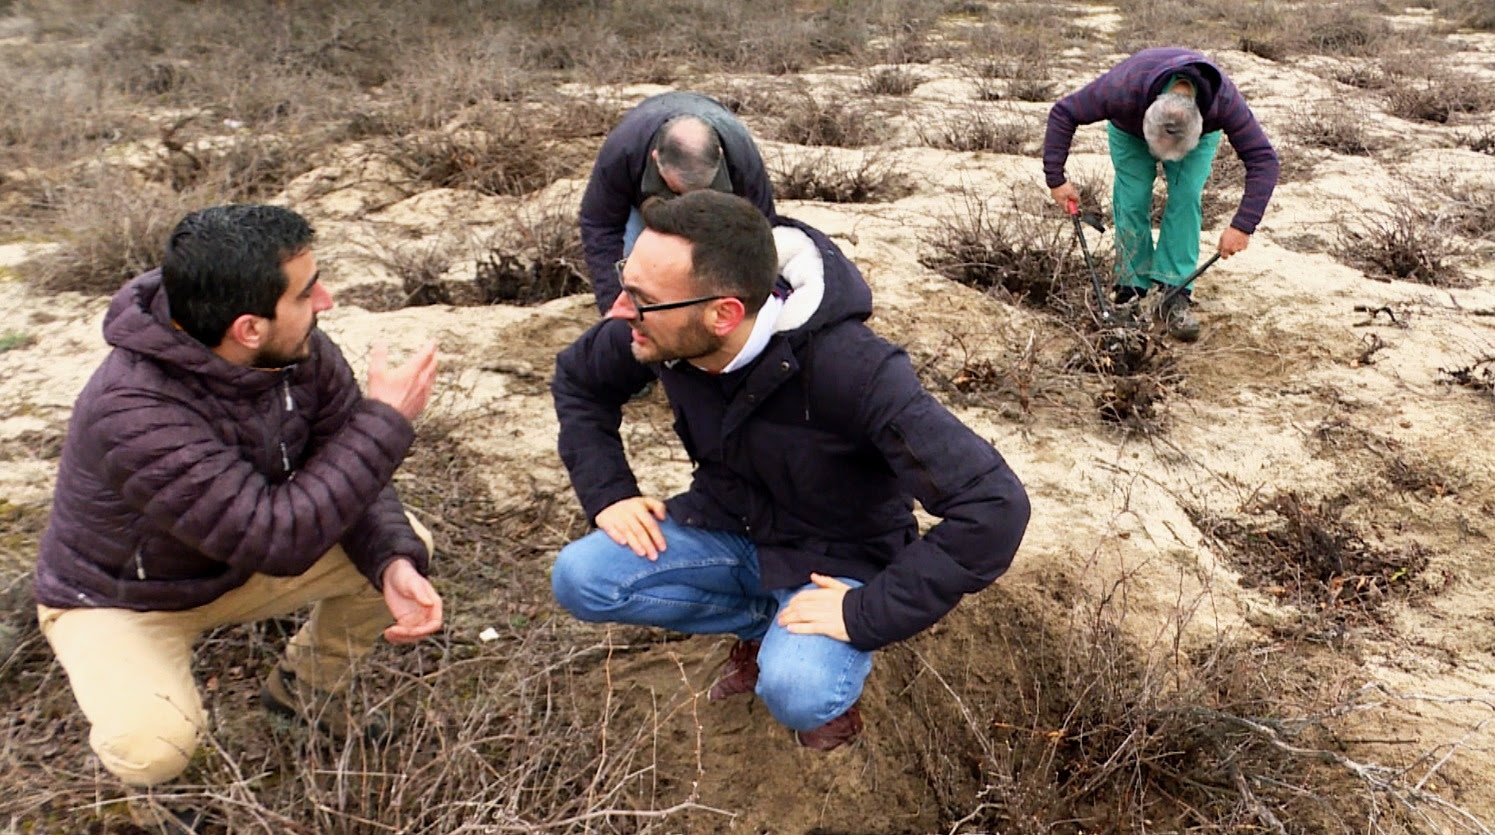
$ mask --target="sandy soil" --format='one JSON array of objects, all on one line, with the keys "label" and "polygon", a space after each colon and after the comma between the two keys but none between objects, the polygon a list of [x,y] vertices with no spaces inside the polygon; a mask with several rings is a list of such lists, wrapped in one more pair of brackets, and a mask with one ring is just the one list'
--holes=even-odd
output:
[{"label": "sandy soil", "polygon": [[[1460,747],[1427,785],[1487,821],[1495,821],[1488,723],[1495,708],[1495,579],[1495,455],[1487,442],[1495,405],[1492,394],[1449,385],[1444,372],[1495,354],[1495,271],[1487,242],[1463,263],[1473,282],[1460,290],[1369,280],[1328,253],[1340,220],[1385,204],[1409,178],[1492,187],[1495,165],[1489,156],[1448,146],[1452,127],[1409,125],[1384,117],[1376,128],[1401,137],[1402,150],[1364,158],[1318,153],[1311,178],[1282,184],[1249,250],[1207,272],[1196,294],[1205,335],[1174,353],[1182,382],[1149,432],[1102,422],[1069,377],[1044,384],[1032,409],[941,392],[957,413],[1005,455],[1033,495],[1034,519],[1015,565],[994,589],[970,599],[937,630],[881,655],[867,691],[867,742],[826,756],[801,752],[752,700],[710,706],[700,697],[727,648],[723,640],[696,638],[624,653],[592,673],[599,694],[610,681],[618,726],[655,723],[662,794],[724,811],[690,813],[687,829],[736,831],[917,832],[936,826],[961,781],[935,788],[914,777],[910,762],[947,720],[958,724],[974,692],[1000,708],[1003,660],[1040,609],[1062,615],[1088,593],[1124,584],[1126,626],[1147,647],[1181,623],[1182,644],[1203,647],[1225,638],[1265,645],[1305,621],[1304,612],[1255,578],[1197,520],[1247,517],[1262,499],[1292,491],[1310,501],[1345,496],[1343,518],[1379,549],[1420,547],[1428,560],[1376,626],[1352,626],[1356,652],[1264,660],[1266,664],[1309,664],[1349,686],[1383,685],[1358,719],[1366,737],[1395,736],[1405,744],[1351,749],[1358,758],[1411,765],[1424,752]],[[917,143],[917,120],[969,105],[969,79],[956,68],[931,64],[893,122],[902,138],[881,151],[913,178],[915,194],[891,204],[835,205],[782,201],[781,212],[821,227],[861,266],[876,295],[874,327],[934,368],[950,374],[966,357],[1009,361],[1030,342],[1050,358],[1064,351],[1062,336],[1043,315],[943,279],[919,263],[923,242],[970,192],[1041,206],[1047,198],[1035,157],[936,151]],[[464,440],[489,462],[484,476],[500,501],[536,490],[570,494],[555,448],[556,424],[545,385],[555,352],[594,320],[591,296],[574,296],[535,307],[424,307],[382,313],[341,305],[322,320],[358,368],[376,339],[403,353],[435,337],[444,363],[433,415],[482,415],[463,424]],[[33,344],[1,353],[0,498],[17,505],[46,503],[72,399],[106,351],[98,332],[105,299],[37,295],[11,269],[41,244],[0,246],[0,330],[31,333]],[[366,254],[381,239],[468,241],[512,216],[519,202],[439,189],[386,205],[391,195],[347,189],[314,197],[315,183],[368,175],[336,166],[304,176],[281,197],[317,224],[333,293],[394,278]],[[1311,72],[1323,59],[1274,63],[1244,52],[1215,54],[1244,90],[1270,135],[1284,138],[1287,115],[1304,97],[1368,96]],[[657,398],[631,407],[628,441],[645,490],[663,495],[684,485],[689,472]],[[1079,134],[1071,170],[1109,178],[1102,126],[1089,126]],[[1054,73],[1061,89],[1074,89],[1119,56],[1067,56]],[[1495,74],[1495,37],[1470,35],[1456,58],[1472,73]],[[569,179],[528,201],[574,208],[584,181]],[[908,711],[915,682],[945,681],[946,702]],[[1386,475],[1395,462],[1435,475],[1419,489],[1400,487]],[[468,639],[486,625],[481,614],[454,610],[450,628]],[[769,163],[790,162],[812,150],[765,140]],[[815,82],[855,88],[855,72],[830,68],[815,72]],[[631,102],[661,87],[584,91]],[[1037,126],[1047,105],[1016,105]],[[1360,359],[1373,338],[1385,344],[1367,362]],[[1221,229],[1201,236],[1208,253]]]}]

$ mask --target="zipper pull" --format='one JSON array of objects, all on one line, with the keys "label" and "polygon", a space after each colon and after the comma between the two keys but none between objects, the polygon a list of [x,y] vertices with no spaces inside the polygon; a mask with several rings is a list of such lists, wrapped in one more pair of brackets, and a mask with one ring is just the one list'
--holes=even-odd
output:
[{"label": "zipper pull", "polygon": [[290,473],[291,469],[291,465],[285,443],[280,441],[279,446],[282,458],[283,469],[286,473]]},{"label": "zipper pull", "polygon": [[144,567],[141,549],[137,546],[134,556],[136,568],[137,579],[143,581],[147,579]]},{"label": "zipper pull", "polygon": [[291,394],[288,377],[283,379],[283,390],[285,407],[288,412],[294,411],[295,404]]}]

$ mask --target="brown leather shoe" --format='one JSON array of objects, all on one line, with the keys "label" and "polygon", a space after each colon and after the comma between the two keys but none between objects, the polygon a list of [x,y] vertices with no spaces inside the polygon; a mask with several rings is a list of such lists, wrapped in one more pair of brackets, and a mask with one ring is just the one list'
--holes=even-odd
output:
[{"label": "brown leather shoe", "polygon": [[822,752],[829,751],[857,740],[863,729],[863,724],[858,706],[853,704],[845,713],[814,729],[795,732],[795,737],[801,746]]},{"label": "brown leather shoe", "polygon": [[739,640],[734,643],[719,676],[708,691],[708,701],[714,702],[724,700],[734,696],[754,691],[759,675],[759,669],[756,659],[761,645],[760,641],[745,641]]}]

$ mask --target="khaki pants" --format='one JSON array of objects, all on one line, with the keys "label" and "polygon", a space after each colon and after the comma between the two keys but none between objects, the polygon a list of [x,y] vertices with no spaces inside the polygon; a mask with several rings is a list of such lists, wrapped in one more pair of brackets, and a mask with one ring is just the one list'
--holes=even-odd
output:
[{"label": "khaki pants", "polygon": [[[352,663],[366,655],[392,620],[382,596],[356,568],[341,547],[334,547],[303,574],[287,578],[255,574],[243,585],[205,605],[185,611],[137,611],[122,609],[56,609],[38,605],[40,628],[66,672],[74,694],[91,727],[89,743],[107,769],[130,786],[147,787],[175,778],[185,769],[206,728],[206,711],[190,670],[194,643],[211,628],[285,615],[314,604],[309,620],[288,643],[284,658],[300,679],[326,691],[345,688]],[[430,552],[432,542],[430,532],[412,517],[411,524]]]}]

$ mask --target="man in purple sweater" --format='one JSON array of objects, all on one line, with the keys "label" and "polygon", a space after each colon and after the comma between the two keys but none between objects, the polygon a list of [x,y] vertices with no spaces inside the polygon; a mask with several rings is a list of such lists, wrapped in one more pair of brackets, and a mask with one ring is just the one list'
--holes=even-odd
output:
[{"label": "man in purple sweater", "polygon": [[[1045,179],[1055,201],[1063,208],[1079,201],[1079,191],[1066,179],[1065,166],[1076,127],[1108,119],[1109,148],[1114,167],[1113,212],[1118,248],[1116,298],[1121,303],[1145,294],[1155,285],[1177,286],[1193,272],[1199,257],[1199,235],[1202,223],[1202,193],[1223,131],[1246,168],[1246,184],[1239,207],[1217,245],[1221,257],[1227,258],[1245,249],[1265,210],[1278,178],[1279,164],[1274,149],[1233,82],[1214,63],[1198,52],[1179,48],[1151,48],[1132,55],[1083,88],[1055,103],[1049,114],[1043,150]],[[1162,313],[1173,337],[1190,342],[1199,336],[1199,323],[1189,309],[1189,288],[1185,288]],[[1150,218],[1152,187],[1161,161],[1169,194],[1155,247]]]},{"label": "man in purple sweater", "polygon": [[[91,726],[90,744],[105,767],[132,788],[147,788],[175,778],[185,769],[209,722],[191,672],[193,644],[212,627],[284,615],[312,605],[311,615],[268,676],[260,698],[269,711],[306,718],[331,733],[346,732],[350,714],[339,698],[352,664],[370,650],[381,634],[392,643],[415,642],[441,628],[441,600],[427,578],[431,534],[406,514],[389,481],[414,439],[411,421],[425,409],[436,373],[434,342],[399,368],[387,368],[382,347],[373,349],[364,395],[339,349],[316,327],[318,314],[333,306],[311,247],[313,230],[299,214],[274,206],[230,205],[196,211],[182,220],[170,237],[162,266],[127,283],[114,297],[102,329],[112,350],[79,396],[62,453],[49,526],[42,538],[35,579],[39,621]],[[166,812],[136,794],[130,804],[138,822],[188,829],[192,813]],[[353,717],[367,737],[385,737],[390,729],[377,717]]]}]

